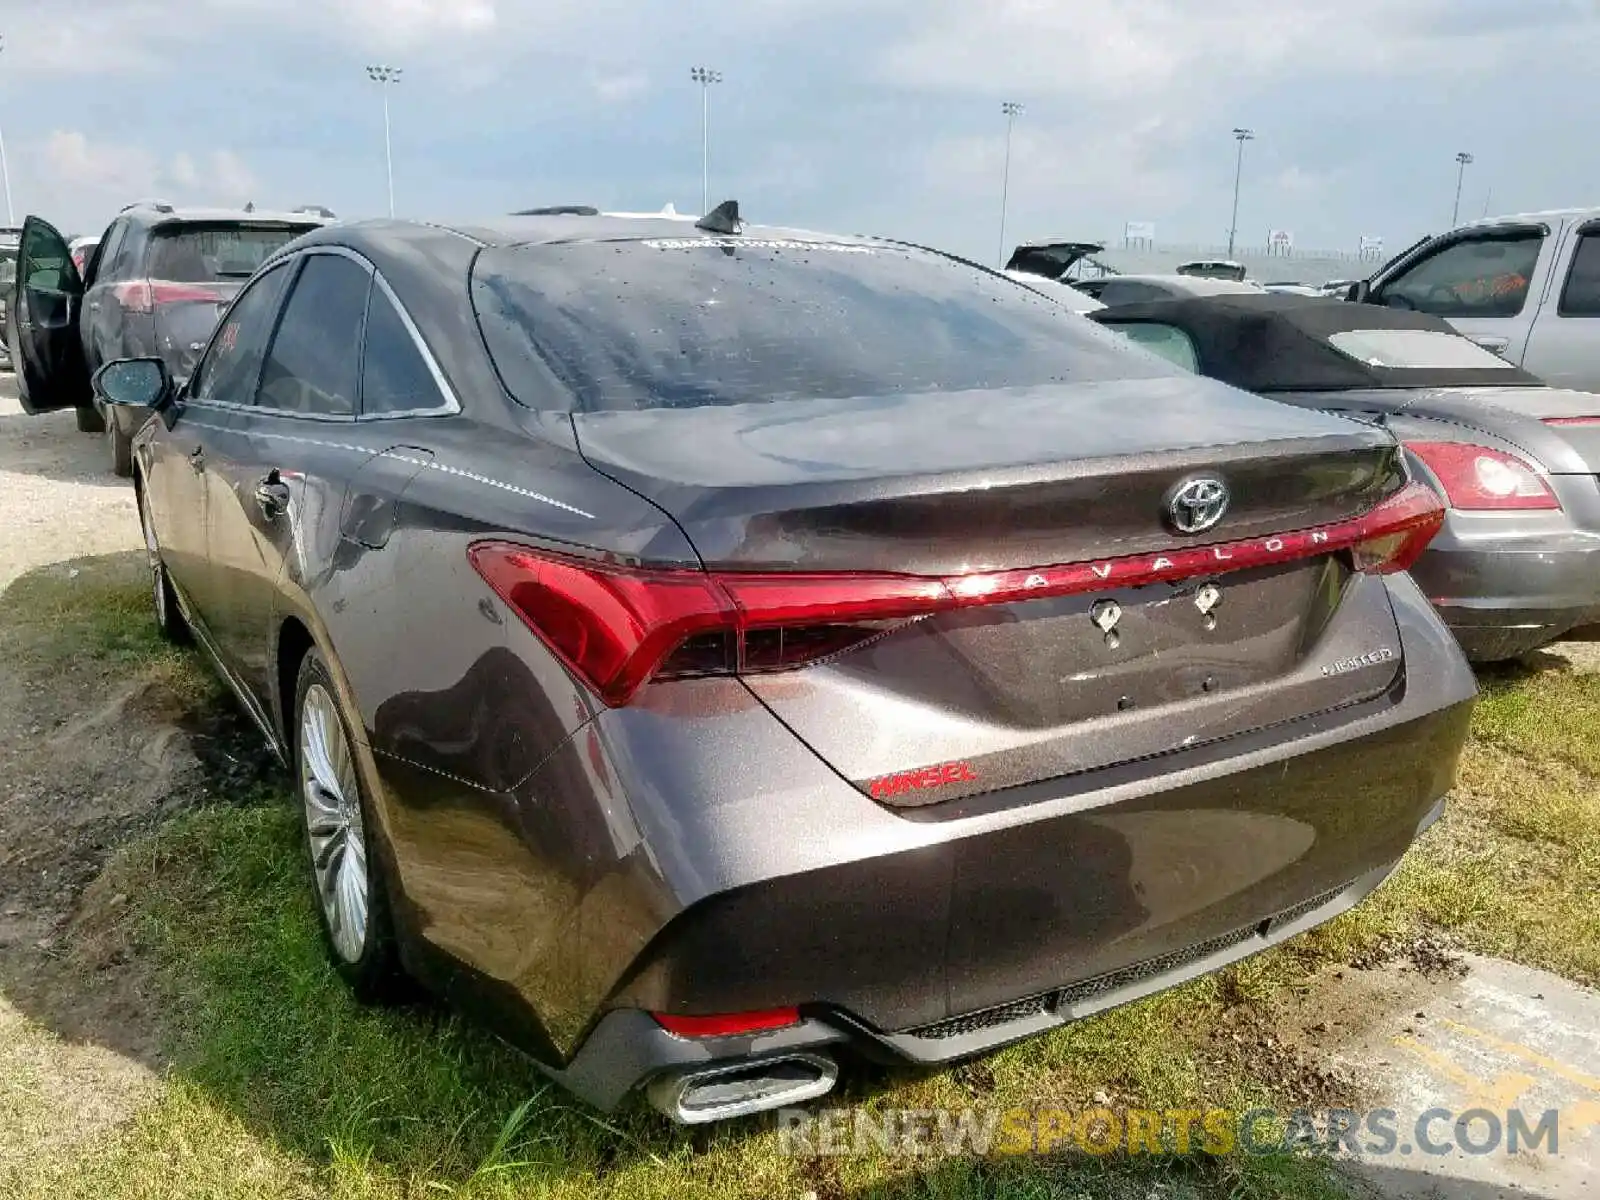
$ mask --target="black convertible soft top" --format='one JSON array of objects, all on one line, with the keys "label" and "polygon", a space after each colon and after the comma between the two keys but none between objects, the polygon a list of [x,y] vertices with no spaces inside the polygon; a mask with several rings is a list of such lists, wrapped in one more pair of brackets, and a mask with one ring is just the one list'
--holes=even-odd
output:
[{"label": "black convertible soft top", "polygon": [[1186,333],[1194,345],[1202,374],[1250,391],[1328,391],[1383,388],[1490,386],[1541,386],[1541,380],[1512,365],[1482,367],[1386,367],[1340,351],[1328,338],[1334,334],[1365,331],[1416,330],[1460,336],[1447,321],[1427,314],[1339,300],[1279,293],[1219,295],[1118,305],[1088,314],[1090,318],[1111,327],[1135,323],[1170,325]]}]

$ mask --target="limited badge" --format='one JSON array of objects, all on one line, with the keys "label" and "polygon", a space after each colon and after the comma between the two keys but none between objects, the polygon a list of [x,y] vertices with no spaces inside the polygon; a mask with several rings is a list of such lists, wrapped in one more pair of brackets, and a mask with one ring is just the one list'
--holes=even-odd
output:
[{"label": "limited badge", "polygon": [[1371,652],[1350,658],[1335,661],[1322,667],[1322,675],[1326,677],[1337,676],[1364,668],[1392,661],[1397,658],[1396,652],[1388,647],[1382,647]]}]

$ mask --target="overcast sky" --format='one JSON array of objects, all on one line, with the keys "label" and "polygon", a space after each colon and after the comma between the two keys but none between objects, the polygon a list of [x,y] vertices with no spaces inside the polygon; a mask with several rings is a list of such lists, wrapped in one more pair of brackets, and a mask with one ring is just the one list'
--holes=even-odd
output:
[{"label": "overcast sky", "polygon": [[1234,172],[1234,125],[1256,129],[1245,160],[1240,238],[1259,243],[1269,228],[1290,229],[1301,247],[1353,248],[1360,235],[1383,235],[1391,248],[1449,222],[1459,150],[1471,150],[1462,214],[1600,203],[1598,0],[573,0],[0,0],[0,110],[17,212],[40,212],[69,232],[97,232],[121,203],[147,196],[202,203],[326,204],[343,216],[378,214],[386,208],[380,92],[362,70],[371,61],[404,66],[404,81],[392,92],[396,189],[400,214],[447,219],[551,203],[694,211],[700,198],[700,96],[688,68],[705,63],[726,76],[711,94],[712,201],[736,196],[747,219],[917,239],[988,260],[997,250],[1005,99],[1026,104],[1013,141],[1009,240],[1042,235],[1119,238],[1126,220],[1152,221],[1162,242],[1225,242]]}]

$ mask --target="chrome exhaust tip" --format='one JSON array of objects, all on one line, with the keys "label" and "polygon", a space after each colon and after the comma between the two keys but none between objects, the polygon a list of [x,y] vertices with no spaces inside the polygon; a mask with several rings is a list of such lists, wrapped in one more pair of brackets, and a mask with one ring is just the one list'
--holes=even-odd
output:
[{"label": "chrome exhaust tip", "polygon": [[838,1067],[831,1057],[805,1052],[662,1075],[649,1083],[645,1094],[652,1105],[674,1121],[683,1124],[699,1124],[730,1119],[814,1099],[828,1093],[838,1081]]}]

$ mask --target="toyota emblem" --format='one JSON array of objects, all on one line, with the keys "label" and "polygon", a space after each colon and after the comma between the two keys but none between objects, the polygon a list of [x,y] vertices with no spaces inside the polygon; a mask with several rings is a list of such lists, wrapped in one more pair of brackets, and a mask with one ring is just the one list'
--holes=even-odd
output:
[{"label": "toyota emblem", "polygon": [[1178,484],[1169,494],[1167,505],[1169,522],[1178,533],[1195,534],[1211,529],[1219,522],[1227,510],[1230,498],[1227,486],[1219,477],[1206,475],[1189,478]]}]

